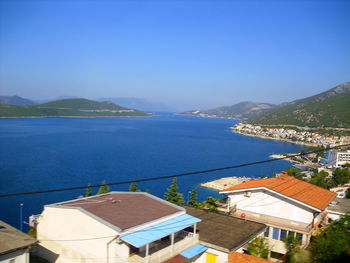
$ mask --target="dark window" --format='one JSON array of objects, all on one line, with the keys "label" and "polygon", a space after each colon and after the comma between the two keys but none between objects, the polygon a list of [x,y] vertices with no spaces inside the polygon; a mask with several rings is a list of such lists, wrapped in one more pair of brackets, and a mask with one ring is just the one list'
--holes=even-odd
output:
[{"label": "dark window", "polygon": [[279,237],[280,229],[276,228],[273,228],[273,239],[278,240],[279,240]]},{"label": "dark window", "polygon": [[280,239],[281,240],[283,241],[283,238],[287,236],[287,230],[281,230]]},{"label": "dark window", "polygon": [[264,235],[266,237],[270,236],[269,235],[270,227],[266,227]]}]

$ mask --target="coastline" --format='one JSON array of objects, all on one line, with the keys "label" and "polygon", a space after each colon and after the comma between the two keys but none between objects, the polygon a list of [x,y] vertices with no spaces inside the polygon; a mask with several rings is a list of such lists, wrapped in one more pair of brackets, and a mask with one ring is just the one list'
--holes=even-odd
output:
[{"label": "coastline", "polygon": [[156,114],[151,114],[153,115],[148,115],[144,116],[140,115],[141,116],[28,116],[4,117],[0,117],[0,119],[14,119],[21,118],[19,119],[26,118],[130,118],[139,117],[137,118],[144,117],[149,117],[160,116]]},{"label": "coastline", "polygon": [[233,127],[230,127],[232,131],[232,132],[243,135],[253,137],[265,139],[268,139],[273,140],[286,142],[300,145],[311,146],[319,146],[319,144],[310,143],[298,141],[294,141],[286,139],[280,138],[274,138],[266,136],[252,134],[240,132],[236,131]]},{"label": "coastline", "polygon": [[234,177],[225,177],[215,180],[203,183],[200,184],[200,188],[201,187],[212,189],[219,191],[221,191],[232,186],[248,181],[253,179],[254,178],[244,177],[236,177],[232,176]]}]

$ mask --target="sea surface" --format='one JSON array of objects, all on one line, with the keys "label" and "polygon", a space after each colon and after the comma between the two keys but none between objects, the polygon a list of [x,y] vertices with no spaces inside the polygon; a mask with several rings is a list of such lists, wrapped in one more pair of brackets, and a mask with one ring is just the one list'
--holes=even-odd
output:
[{"label": "sea surface", "polygon": [[[114,182],[169,175],[222,167],[269,159],[269,155],[300,150],[303,146],[284,142],[263,139],[232,133],[229,127],[238,122],[230,119],[213,119],[162,113],[157,116],[141,118],[28,118],[0,119],[0,194],[32,191],[95,184],[99,184],[104,180]],[[41,213],[44,205],[76,198],[84,194],[85,190],[70,191],[8,197],[0,198],[0,219],[18,228],[20,223],[20,204],[23,204],[24,221],[28,221],[29,215]],[[269,163],[217,172],[187,176],[178,178],[179,190],[187,200],[191,189],[197,188],[199,201],[205,200],[208,196],[221,197],[216,191],[199,187],[200,183],[228,176],[237,176],[258,177],[262,175],[271,175],[289,167],[290,163],[286,161],[276,161]],[[171,182],[171,178],[137,184],[139,188],[162,198]],[[129,184],[111,186],[111,190],[128,191]],[[93,188],[94,194],[98,190]]]}]

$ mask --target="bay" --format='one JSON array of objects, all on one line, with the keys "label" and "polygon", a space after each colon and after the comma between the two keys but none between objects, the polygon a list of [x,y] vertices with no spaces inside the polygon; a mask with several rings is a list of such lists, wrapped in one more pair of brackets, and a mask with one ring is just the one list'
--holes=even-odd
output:
[{"label": "bay", "polygon": [[[270,154],[292,152],[303,149],[303,146],[279,141],[268,140],[232,133],[229,127],[238,122],[230,119],[211,119],[162,113],[157,116],[144,118],[28,118],[0,119],[0,194],[31,191],[94,184],[99,184],[104,180],[112,182],[171,175],[194,171],[223,167],[267,159]],[[199,187],[200,183],[228,176],[238,176],[257,177],[263,174],[268,175],[279,172],[289,167],[291,163],[284,161],[276,161],[269,163],[210,173],[187,176],[178,178],[179,192],[183,193],[186,200],[190,190],[197,188],[199,201],[205,200],[208,196],[221,197],[216,191]],[[0,198],[0,219],[19,228],[20,204],[24,204],[24,218],[27,222],[30,215],[40,213],[44,205],[73,199],[84,194],[84,190],[70,191]],[[137,184],[139,188],[162,198],[171,182],[171,178]],[[129,185],[110,186],[112,191],[128,191]],[[93,189],[95,194],[98,189]]]}]

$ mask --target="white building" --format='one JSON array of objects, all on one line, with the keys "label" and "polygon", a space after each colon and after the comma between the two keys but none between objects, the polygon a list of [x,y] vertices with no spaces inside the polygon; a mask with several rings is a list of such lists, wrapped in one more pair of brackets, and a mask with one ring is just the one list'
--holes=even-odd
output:
[{"label": "white building", "polygon": [[340,167],[346,164],[346,163],[350,163],[350,150],[346,150],[348,151],[331,151],[327,152],[326,157],[326,158],[328,162],[328,166],[336,167]]},{"label": "white building", "polygon": [[[45,206],[43,211],[38,220],[37,231],[37,238],[40,242],[39,255],[51,262],[58,262],[62,263],[75,262],[94,263],[101,262],[120,263],[131,262],[162,262],[181,252],[198,244],[198,234],[196,234],[196,224],[201,220],[186,213],[185,209],[148,194],[139,192],[112,192],[107,194],[89,197]],[[184,231],[190,226],[192,231]]]},{"label": "white building", "polygon": [[0,263],[30,263],[29,255],[29,251],[31,247],[37,243],[37,240],[25,234],[2,221],[0,221]]},{"label": "white building", "polygon": [[326,214],[324,212],[329,203],[335,198],[336,194],[324,189],[300,180],[282,174],[278,177],[248,181],[224,190],[220,193],[228,195],[228,201],[227,212],[231,213],[234,217],[239,217],[266,224],[268,227],[266,231],[265,236],[269,238],[272,253],[271,256],[277,258],[286,252],[284,245],[283,238],[288,235],[296,235],[299,239],[302,246],[308,245],[311,235]]}]

